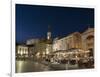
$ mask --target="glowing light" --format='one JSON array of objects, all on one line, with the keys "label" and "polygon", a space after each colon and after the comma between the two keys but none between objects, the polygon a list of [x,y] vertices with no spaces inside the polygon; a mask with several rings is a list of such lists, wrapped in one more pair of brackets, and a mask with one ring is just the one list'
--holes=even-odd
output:
[{"label": "glowing light", "polygon": [[20,53],[22,56],[23,52],[23,51],[21,51]]},{"label": "glowing light", "polygon": [[38,57],[40,55],[39,51],[36,55]]},{"label": "glowing light", "polygon": [[50,49],[46,48],[46,54],[49,54],[49,50]]},{"label": "glowing light", "polygon": [[20,50],[18,50],[18,54],[20,54]]},{"label": "glowing light", "polygon": [[26,51],[24,49],[24,55]]}]

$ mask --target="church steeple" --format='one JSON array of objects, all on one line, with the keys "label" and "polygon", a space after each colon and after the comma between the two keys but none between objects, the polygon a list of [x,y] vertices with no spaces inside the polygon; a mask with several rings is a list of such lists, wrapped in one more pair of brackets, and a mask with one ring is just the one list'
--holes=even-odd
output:
[{"label": "church steeple", "polygon": [[47,36],[47,40],[51,40],[51,29],[50,25],[48,25],[48,29]]}]

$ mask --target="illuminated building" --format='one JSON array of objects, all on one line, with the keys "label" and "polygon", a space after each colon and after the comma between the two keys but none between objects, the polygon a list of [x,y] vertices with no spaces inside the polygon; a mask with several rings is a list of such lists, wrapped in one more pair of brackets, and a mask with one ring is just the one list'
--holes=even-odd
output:
[{"label": "illuminated building", "polygon": [[[93,57],[94,51],[94,28],[89,28],[85,31],[83,33],[75,32],[70,34],[66,36],[61,38],[57,37],[56,38],[52,40],[51,36],[52,38],[51,33],[50,26],[48,26],[47,38],[45,39],[31,39],[27,40],[26,45],[18,45],[16,46],[17,50],[16,55],[19,57],[27,57],[38,58],[36,59],[41,60],[50,59],[50,56],[54,56],[56,60],[57,59],[61,59],[65,58],[67,59],[75,57],[73,58],[77,59],[83,57],[83,58],[85,57],[89,57],[89,56]],[[88,55],[89,54],[91,55]]]},{"label": "illuminated building", "polygon": [[48,26],[47,38],[45,39],[39,39],[41,40],[37,43],[36,43],[34,47],[35,47],[36,55],[35,55],[38,59],[42,60],[40,59],[45,59],[47,56],[48,58],[48,56],[52,51],[52,42],[51,35],[50,26]]},{"label": "illuminated building", "polygon": [[82,46],[83,50],[88,51],[86,50],[90,50],[90,51],[93,57],[94,49],[94,28],[88,28],[87,30],[82,33]]},{"label": "illuminated building", "polygon": [[33,39],[28,39],[26,42],[27,47],[28,46],[29,57],[32,58],[34,58],[35,53],[36,51],[35,52],[36,48],[35,50],[36,47],[35,47],[38,42],[39,44],[40,40],[41,39],[35,38]]},{"label": "illuminated building", "polygon": [[36,58],[40,59],[40,60],[44,58],[46,54],[46,43],[44,42],[40,42],[35,45],[36,56],[35,54]]},{"label": "illuminated building", "polygon": [[16,56],[20,58],[23,58],[28,57],[29,52],[28,51],[28,47],[25,45],[17,45],[16,48]]},{"label": "illuminated building", "polygon": [[35,53],[35,47],[34,46],[36,45],[27,45],[28,47],[28,56],[31,58],[33,58]]},{"label": "illuminated building", "polygon": [[75,32],[65,37],[58,39],[60,38],[56,38],[53,42],[53,51],[66,50],[73,48],[77,48],[81,49],[82,47],[81,38],[81,34],[79,32]]},{"label": "illuminated building", "polygon": [[82,41],[83,49],[85,50],[94,49],[94,29],[93,28],[89,28],[84,32],[82,34]]},{"label": "illuminated building", "polygon": [[91,56],[93,59],[94,49],[94,28],[88,28],[87,30],[82,33],[76,32],[73,33],[68,35],[68,36],[61,38],[55,38],[53,41],[53,54],[54,54],[56,58],[61,59],[62,58],[63,59],[65,55],[66,60],[67,59],[71,58],[69,59],[75,58],[73,59],[84,58],[89,58]]}]

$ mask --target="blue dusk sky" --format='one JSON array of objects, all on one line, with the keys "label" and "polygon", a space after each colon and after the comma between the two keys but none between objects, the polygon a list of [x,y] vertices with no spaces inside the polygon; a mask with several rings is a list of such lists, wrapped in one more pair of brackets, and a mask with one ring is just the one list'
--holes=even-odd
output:
[{"label": "blue dusk sky", "polygon": [[24,42],[28,39],[35,38],[46,38],[47,33],[48,29],[48,24],[51,28],[52,36],[52,38],[54,38],[58,36],[67,36],[69,34],[77,31],[82,32],[88,28],[89,27],[94,27],[94,9],[92,8],[83,8],[67,7],[63,7],[47,6],[33,5],[17,4],[16,5],[16,13],[15,11],[16,18],[15,16],[16,20],[16,42],[19,43],[26,43]]}]

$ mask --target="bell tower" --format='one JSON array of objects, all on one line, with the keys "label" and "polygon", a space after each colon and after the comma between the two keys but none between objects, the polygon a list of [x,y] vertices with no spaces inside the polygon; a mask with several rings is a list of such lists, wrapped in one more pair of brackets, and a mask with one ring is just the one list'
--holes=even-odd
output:
[{"label": "bell tower", "polygon": [[47,40],[51,40],[51,28],[48,24],[48,29],[47,36]]},{"label": "bell tower", "polygon": [[46,53],[47,55],[51,53],[52,51],[52,42],[51,31],[51,27],[48,25],[47,37],[46,46]]}]

